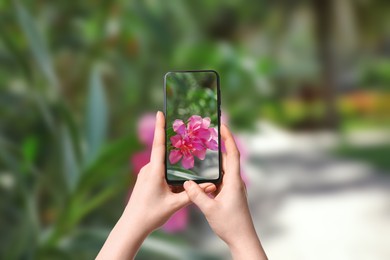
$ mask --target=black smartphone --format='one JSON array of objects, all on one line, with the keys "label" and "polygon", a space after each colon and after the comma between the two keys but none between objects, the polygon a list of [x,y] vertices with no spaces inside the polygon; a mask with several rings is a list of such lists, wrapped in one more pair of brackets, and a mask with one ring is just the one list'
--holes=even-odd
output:
[{"label": "black smartphone", "polygon": [[218,73],[212,70],[198,70],[194,71],[172,71],[165,74],[164,81],[164,101],[165,125],[166,143],[165,174],[168,185],[181,185],[187,180],[192,180],[198,183],[208,182],[217,183],[221,181],[221,152],[220,121],[221,114],[220,109],[221,100],[220,93],[220,81]]}]

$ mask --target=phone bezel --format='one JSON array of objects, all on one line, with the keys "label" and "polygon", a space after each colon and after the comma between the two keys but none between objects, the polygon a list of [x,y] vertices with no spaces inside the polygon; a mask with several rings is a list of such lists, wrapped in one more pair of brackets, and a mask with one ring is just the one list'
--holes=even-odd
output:
[{"label": "phone bezel", "polygon": [[[164,76],[164,89],[163,87],[164,95],[164,104],[165,126],[165,146],[167,147],[167,141],[168,143],[166,131],[167,121],[166,117],[167,103],[166,86],[167,76],[171,73],[197,73],[204,72],[215,73],[217,80],[217,98],[218,130],[218,145],[219,171],[217,179],[207,179],[193,180],[194,182],[199,183],[212,183],[217,184],[221,182],[222,174],[222,164],[221,141],[221,136],[220,132],[221,126],[221,108],[220,110],[221,105],[220,82],[220,78],[218,72],[214,70],[180,70],[176,71],[171,71],[167,72]],[[165,169],[165,178],[168,184],[176,186],[182,185],[187,180],[169,180],[167,172],[167,148],[165,152],[165,159],[164,163]]]}]

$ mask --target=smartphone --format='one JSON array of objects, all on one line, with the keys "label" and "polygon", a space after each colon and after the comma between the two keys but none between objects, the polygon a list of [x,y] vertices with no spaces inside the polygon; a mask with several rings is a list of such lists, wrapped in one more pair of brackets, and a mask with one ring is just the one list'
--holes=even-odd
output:
[{"label": "smartphone", "polygon": [[164,81],[164,102],[166,143],[165,166],[165,174],[168,185],[181,185],[187,180],[192,180],[198,183],[208,182],[215,183],[219,183],[221,179],[221,152],[220,121],[221,114],[220,109],[221,100],[220,93],[220,81],[218,73],[212,70],[198,70],[194,71],[172,71],[165,74]]}]

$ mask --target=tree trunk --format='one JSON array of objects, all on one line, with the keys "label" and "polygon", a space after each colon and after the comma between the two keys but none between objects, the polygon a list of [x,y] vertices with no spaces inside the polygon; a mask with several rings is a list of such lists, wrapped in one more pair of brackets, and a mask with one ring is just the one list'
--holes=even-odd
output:
[{"label": "tree trunk", "polygon": [[336,57],[334,49],[332,45],[333,35],[333,26],[332,22],[334,19],[332,8],[333,8],[333,0],[313,0],[314,4],[314,11],[316,22],[317,43],[319,59],[321,64],[322,90],[321,96],[322,95],[326,109],[325,117],[324,119],[326,127],[333,129],[338,129],[339,121],[336,105],[337,86],[336,63]]}]

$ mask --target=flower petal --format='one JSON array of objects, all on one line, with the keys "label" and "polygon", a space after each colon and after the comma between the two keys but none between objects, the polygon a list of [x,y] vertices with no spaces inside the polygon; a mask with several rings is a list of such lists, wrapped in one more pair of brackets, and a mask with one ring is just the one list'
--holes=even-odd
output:
[{"label": "flower petal", "polygon": [[186,130],[186,128],[184,122],[182,120],[176,119],[173,124],[173,130],[177,133],[182,135],[185,134]]},{"label": "flower petal", "polygon": [[202,128],[207,129],[209,128],[211,120],[209,117],[205,117],[204,119],[203,117],[202,124]]},{"label": "flower petal", "polygon": [[156,116],[153,114],[147,114],[143,116],[142,116],[138,122],[138,125],[137,132],[139,140],[148,147],[152,147],[154,135],[155,124],[156,120]]},{"label": "flower petal", "polygon": [[175,164],[182,158],[182,154],[180,150],[172,150],[169,155],[169,160],[171,164]]},{"label": "flower petal", "polygon": [[204,160],[206,155],[206,149],[201,149],[203,150],[195,150],[193,151],[193,155],[197,157],[201,160]]},{"label": "flower petal", "polygon": [[133,155],[131,158],[132,167],[133,171],[134,174],[138,174],[142,167],[144,167],[150,160],[150,158],[151,150],[147,149],[147,150],[133,154]]},{"label": "flower petal", "polygon": [[193,133],[193,137],[194,135],[195,137],[203,140],[206,141],[210,139],[210,131],[207,129],[200,129],[196,131]]},{"label": "flower petal", "polygon": [[198,150],[202,150],[206,148],[207,147],[203,140],[197,138],[193,138],[192,140],[191,138],[191,147],[194,149]]},{"label": "flower petal", "polygon": [[188,208],[182,208],[173,214],[169,220],[164,224],[163,229],[165,231],[168,233],[173,233],[184,230],[186,229],[188,222]]},{"label": "flower petal", "polygon": [[217,140],[218,136],[218,134],[216,128],[210,128],[208,129],[210,133],[211,139]]},{"label": "flower petal", "polygon": [[174,147],[179,148],[183,145],[183,143],[181,135],[177,134],[179,135],[172,136],[170,139],[171,142]]},{"label": "flower petal", "polygon": [[202,117],[198,116],[199,115],[194,115],[189,118],[188,126],[187,127],[189,131],[195,131],[199,129],[202,125]]},{"label": "flower petal", "polygon": [[189,169],[194,167],[194,159],[193,154],[192,156],[189,152],[188,154],[184,154],[182,161],[182,165],[185,169]]},{"label": "flower petal", "polygon": [[207,147],[211,150],[216,151],[218,150],[218,144],[215,140],[211,140],[206,143]]}]

